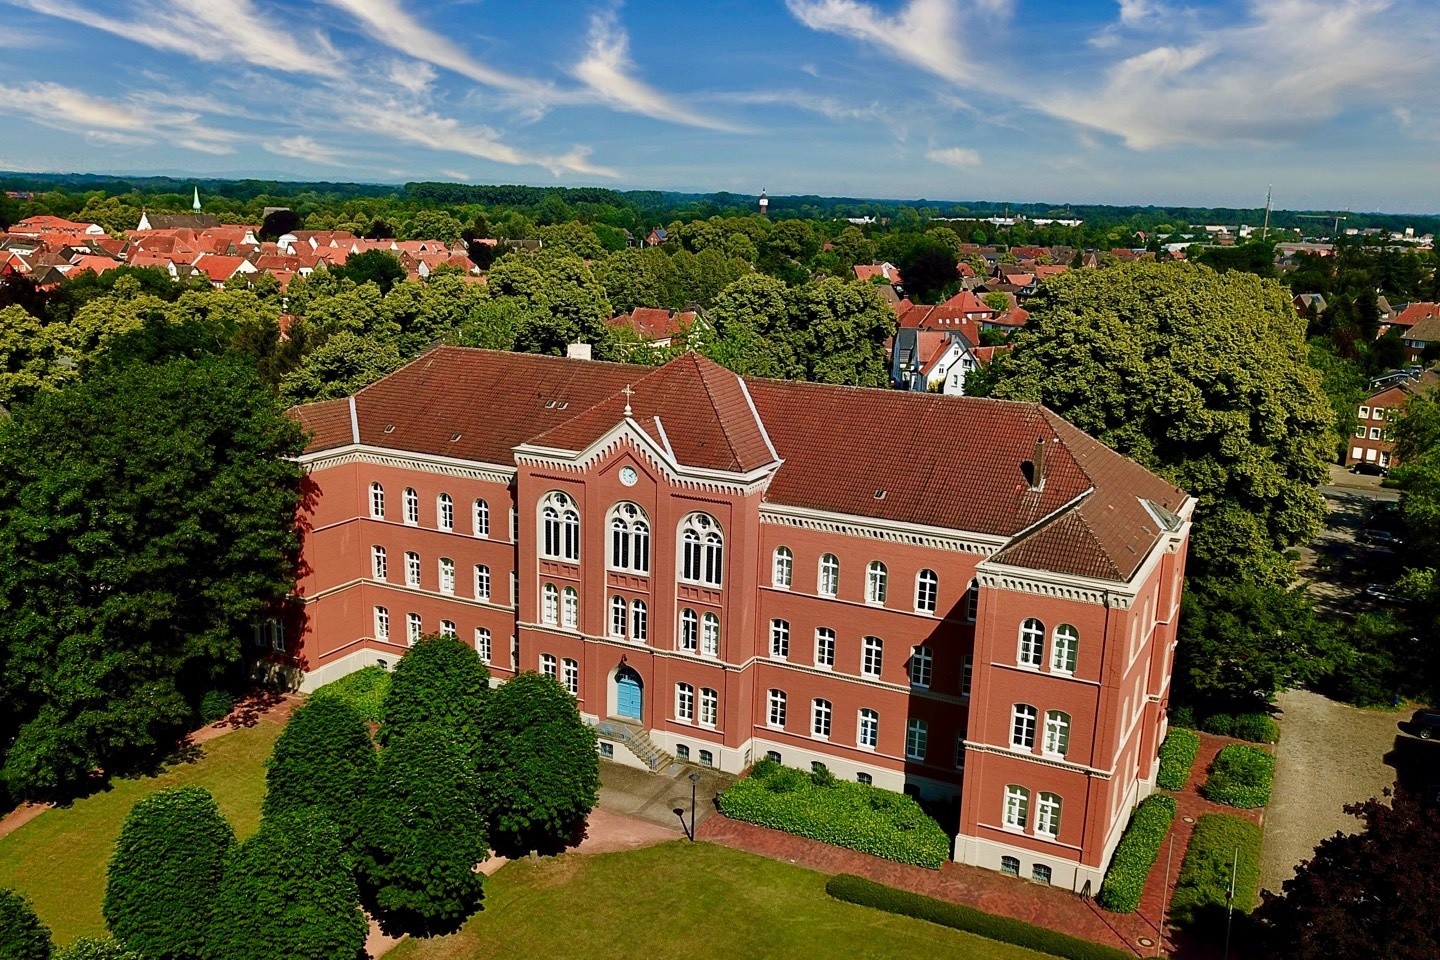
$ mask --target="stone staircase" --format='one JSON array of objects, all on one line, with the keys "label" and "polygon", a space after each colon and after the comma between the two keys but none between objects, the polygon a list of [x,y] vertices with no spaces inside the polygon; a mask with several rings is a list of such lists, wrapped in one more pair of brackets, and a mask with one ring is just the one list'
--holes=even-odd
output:
[{"label": "stone staircase", "polygon": [[600,735],[620,742],[653,772],[662,773],[681,766],[676,758],[657,747],[650,739],[643,728],[614,719],[608,719],[597,722],[595,728]]}]

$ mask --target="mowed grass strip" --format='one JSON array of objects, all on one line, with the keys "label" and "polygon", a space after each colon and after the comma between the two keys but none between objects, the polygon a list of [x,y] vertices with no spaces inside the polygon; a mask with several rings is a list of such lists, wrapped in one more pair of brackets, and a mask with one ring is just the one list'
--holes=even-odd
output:
[{"label": "mowed grass strip", "polygon": [[626,853],[520,860],[505,866],[487,882],[485,908],[453,936],[403,942],[385,960],[567,960],[736,960],[748,957],[842,960],[901,957],[991,960],[1041,960],[1044,955],[914,919],[884,913],[831,899],[825,892],[826,875],[713,844],[677,841]]},{"label": "mowed grass strip", "polygon": [[256,726],[231,732],[199,747],[204,753],[196,762],[176,764],[158,776],[115,780],[106,790],[64,807],[47,811],[0,842],[0,886],[16,889],[30,897],[41,919],[52,928],[57,943],[64,945],[81,936],[106,936],[102,910],[107,866],[119,831],[133,804],[142,797],[158,790],[191,785],[207,788],[215,797],[220,810],[242,839],[257,830],[265,787],[264,766],[283,727],[278,723],[262,722]]}]

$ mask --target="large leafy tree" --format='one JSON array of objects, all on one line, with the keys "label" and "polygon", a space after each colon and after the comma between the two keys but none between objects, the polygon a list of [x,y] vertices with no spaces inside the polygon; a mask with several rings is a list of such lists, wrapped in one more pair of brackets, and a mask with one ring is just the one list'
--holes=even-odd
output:
[{"label": "large leafy tree", "polygon": [[1256,916],[1267,956],[1279,960],[1328,960],[1335,957],[1382,957],[1388,960],[1428,960],[1440,955],[1440,876],[1434,867],[1440,856],[1440,830],[1436,829],[1437,807],[1433,799],[1398,789],[1388,802],[1375,798],[1344,808],[1364,823],[1364,829],[1356,834],[1338,833],[1317,845],[1314,857],[1300,864],[1294,877],[1284,882],[1280,896],[1267,891]]},{"label": "large leafy tree", "polygon": [[103,910],[109,930],[128,948],[155,960],[183,960],[199,955],[206,936],[215,888],[221,880],[225,858],[235,843],[234,833],[209,792],[199,787],[185,787],[153,793],[135,803],[122,828],[109,865]]},{"label": "large leafy tree", "polygon": [[803,378],[805,373],[804,348],[801,335],[796,331],[793,308],[788,288],[779,280],[761,275],[753,275],[736,280],[719,295],[709,316],[714,330],[703,347],[705,355],[739,374],[775,378]]},{"label": "large leafy tree", "polygon": [[598,800],[599,771],[595,732],[581,719],[575,700],[554,678],[524,672],[493,691],[483,711],[486,743],[481,762],[483,789],[495,848],[516,851],[557,848],[567,842]]},{"label": "large leafy tree", "polygon": [[293,715],[275,746],[266,774],[267,790],[262,809],[265,816],[277,816],[313,808],[325,813],[339,829],[346,848],[354,847],[377,767],[377,755],[368,731],[357,710],[340,697],[315,697]]},{"label": "large leafy tree", "polygon": [[298,960],[354,960],[362,951],[368,931],[349,857],[345,854],[336,826],[321,812],[309,811],[263,819],[259,831],[233,851],[225,865],[223,880],[213,893],[214,907],[202,955],[203,960],[272,960],[281,956]]},{"label": "large leafy tree", "polygon": [[423,637],[416,641],[396,665],[382,708],[382,722],[379,733],[380,743],[388,745],[393,740],[423,726],[438,726],[452,733],[473,765],[478,762],[484,738],[482,719],[485,703],[492,694],[489,685],[490,674],[475,649],[457,638],[436,634]]},{"label": "large leafy tree", "polygon": [[[1440,629],[1440,559],[1440,393],[1433,389],[1408,399],[1403,416],[1394,425],[1398,466],[1391,474],[1401,488],[1401,516],[1405,531],[1403,556],[1407,569],[1402,584],[1412,603],[1407,615],[1417,633],[1434,637]],[[1431,643],[1426,645],[1425,679],[1433,688],[1440,687],[1440,659]]]},{"label": "large leafy tree", "polygon": [[886,339],[894,334],[895,316],[871,284],[827,278],[808,284],[792,293],[797,324],[805,330],[807,379],[817,382],[877,387],[888,386]]},{"label": "large leafy tree", "polygon": [[0,888],[0,960],[50,960],[54,949],[50,930],[40,921],[28,899],[10,889]]},{"label": "large leafy tree", "polygon": [[420,724],[392,738],[382,754],[374,788],[364,814],[358,870],[368,898],[384,913],[387,924],[409,932],[444,933],[456,928],[480,906],[483,877],[474,867],[488,856],[489,842],[481,801],[480,781],[467,743],[453,728],[442,724]]},{"label": "large leafy tree", "polygon": [[1097,271],[1073,271],[1048,281],[1030,302],[1031,328],[1017,336],[1013,353],[997,362],[992,393],[998,397],[1043,402],[1087,432],[1160,473],[1199,498],[1192,548],[1192,572],[1282,583],[1289,575],[1283,551],[1316,531],[1325,509],[1317,487],[1326,475],[1333,416],[1316,372],[1308,365],[1303,323],[1296,316],[1285,288],[1237,270],[1222,275],[1200,265],[1135,263]]},{"label": "large leafy tree", "polygon": [[235,359],[211,357],[103,369],[82,381],[17,408],[0,427],[0,542],[6,558],[0,576],[0,743],[6,751],[2,773],[15,796],[51,795],[161,748],[175,732],[189,724],[201,693],[238,660],[251,625],[293,587],[299,472],[289,460],[303,448],[300,432],[259,385],[254,371]]}]

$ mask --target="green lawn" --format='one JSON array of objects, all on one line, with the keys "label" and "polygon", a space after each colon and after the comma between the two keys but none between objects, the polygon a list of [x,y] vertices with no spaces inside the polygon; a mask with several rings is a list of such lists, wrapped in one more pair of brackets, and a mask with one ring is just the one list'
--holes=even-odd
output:
[{"label": "green lawn", "polygon": [[679,841],[625,853],[517,861],[504,867],[487,882],[485,908],[454,936],[403,942],[385,960],[481,960],[485,958],[608,960],[691,960],[750,957],[810,959],[821,958],[975,958],[979,960],[1040,960],[1044,955],[923,922],[832,900],[824,891],[825,875],[712,844]]},{"label": "green lawn", "polygon": [[205,786],[216,798],[220,809],[242,838],[257,830],[264,791],[264,764],[282,728],[277,723],[262,723],[257,726],[232,732],[202,746],[203,754],[196,762],[179,764],[156,777],[115,780],[109,789],[63,808],[47,811],[0,842],[0,886],[19,890],[31,898],[42,920],[50,926],[58,943],[63,945],[83,935],[106,936],[101,910],[106,870],[116,837],[132,805],[142,796],[160,789],[189,785]]}]

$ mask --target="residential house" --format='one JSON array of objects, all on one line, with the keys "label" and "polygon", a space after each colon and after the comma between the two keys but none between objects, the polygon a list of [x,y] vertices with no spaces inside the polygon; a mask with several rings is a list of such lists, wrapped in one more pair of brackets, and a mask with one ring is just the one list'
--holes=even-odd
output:
[{"label": "residential house", "polygon": [[1395,465],[1393,438],[1389,427],[1401,414],[1407,400],[1413,395],[1434,389],[1440,381],[1440,375],[1433,369],[1416,375],[1407,375],[1387,383],[1380,383],[1358,406],[1356,412],[1356,427],[1344,462],[1347,467],[1363,463],[1386,469]]}]

